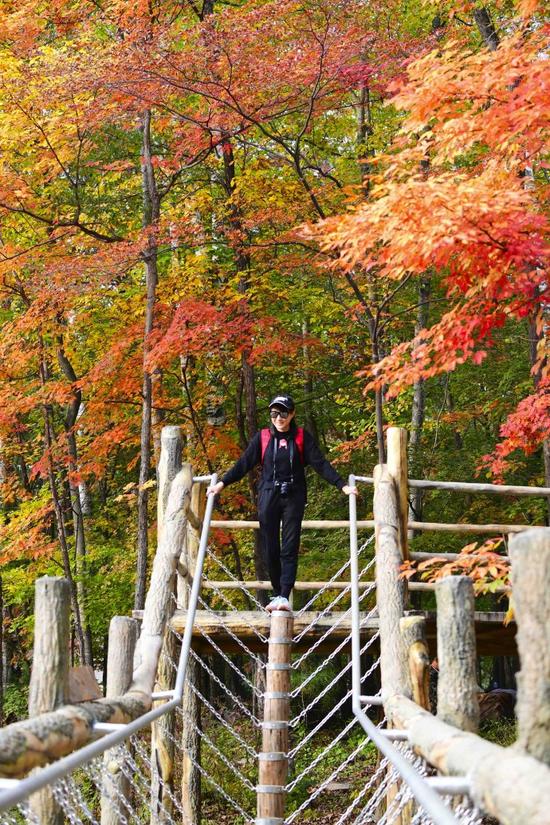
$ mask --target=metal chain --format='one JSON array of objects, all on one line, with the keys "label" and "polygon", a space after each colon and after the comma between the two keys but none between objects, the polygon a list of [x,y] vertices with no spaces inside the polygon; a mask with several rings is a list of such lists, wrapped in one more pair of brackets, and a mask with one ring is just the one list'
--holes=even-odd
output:
[{"label": "metal chain", "polygon": [[[317,668],[302,681],[290,694],[291,698],[296,698],[303,689],[334,659],[349,642],[351,638],[351,632],[342,641],[330,654],[327,658],[320,663]],[[369,646],[379,635],[378,630],[369,641]],[[368,620],[372,615],[374,611],[371,611],[361,622]]]},{"label": "metal chain", "polygon": [[329,743],[313,760],[298,776],[285,786],[286,792],[291,792],[294,788],[312,769],[316,767],[319,762],[323,760],[345,735],[357,724],[357,718],[352,718],[350,722],[344,727],[336,737],[332,739]]},{"label": "metal chain", "polygon": [[[250,779],[243,774],[236,766],[232,764],[226,756],[211,739],[191,718],[188,714],[182,713],[182,715],[185,719],[185,724],[190,725],[201,740],[204,739],[211,749],[217,754],[220,759],[241,781],[250,791],[255,791],[255,786]],[[169,732],[169,738],[175,742],[175,738]],[[257,754],[253,752],[250,755],[256,758]]]},{"label": "metal chain", "polygon": [[[290,721],[290,726],[295,727],[299,722],[327,693],[342,677],[351,668],[352,664],[351,659],[346,666],[328,683],[318,695],[312,699],[310,703],[306,707],[301,710],[299,714]],[[374,641],[374,637],[372,637],[361,650],[361,656]],[[377,665],[373,665],[362,678],[361,683],[371,674]],[[351,696],[351,688],[346,695]]]},{"label": "metal chain", "polygon": [[366,739],[358,745],[348,756],[319,786],[285,821],[285,825],[290,825],[324,790],[356,757],[368,740]]},{"label": "metal chain", "polygon": [[[350,612],[351,608],[344,610],[341,615],[334,624],[329,627],[326,632],[309,647],[304,653],[304,654],[292,663],[292,668],[297,669],[326,639],[345,619]],[[362,621],[372,615],[377,608],[373,608]],[[359,599],[359,604],[367,594],[365,590]]]},{"label": "metal chain", "polygon": [[[307,633],[323,618],[329,613],[333,611],[333,608],[351,591],[351,581],[345,588],[341,590],[329,604],[321,611],[319,615],[314,618],[310,624],[305,627],[302,631],[293,638],[293,642],[296,643],[300,641],[303,636]],[[368,564],[359,572],[359,580],[371,569],[374,564],[374,558],[368,562]],[[375,588],[375,583],[373,582],[371,587],[367,588],[367,591],[370,592]]]},{"label": "metal chain", "polygon": [[[337,823],[334,825],[342,825],[365,796],[377,783],[381,775],[384,775],[388,762],[387,758],[383,758],[375,772],[364,786],[341,816]],[[370,804],[372,797],[368,800]]]},{"label": "metal chain", "polygon": [[[243,816],[247,823],[253,823],[254,821],[249,814],[245,812],[242,808],[216,781],[204,768],[200,763],[194,759],[191,753],[187,750],[187,755],[194,767],[234,808]],[[170,732],[169,736],[179,749],[181,750],[181,744],[177,742]],[[177,708],[177,711],[183,715],[182,709]],[[251,789],[255,789],[253,785]]]},{"label": "metal chain", "polygon": [[[262,612],[265,608],[246,587],[241,585],[241,582],[223,562],[222,560],[213,554],[209,547],[207,547],[207,553],[212,560],[221,567],[222,570],[229,576],[231,580],[239,584],[239,588]],[[265,642],[267,637],[263,637]]]},{"label": "metal chain", "polygon": [[320,590],[316,591],[307,603],[298,611],[298,615],[307,612],[309,607],[313,605],[318,598],[326,592],[331,589],[331,585],[341,577],[344,572],[350,565],[350,559],[347,559],[344,563],[331,577],[323,586]]},{"label": "metal chain", "polygon": [[260,720],[249,710],[243,702],[230,690],[206,663],[193,649],[189,651],[195,660],[200,663],[201,667],[207,672],[210,677],[233,701],[242,712],[257,726],[260,724]]},{"label": "metal chain", "polygon": [[[124,758],[121,763],[121,771],[128,780],[133,788],[148,810],[150,811],[151,805],[150,782],[145,785],[144,791],[138,780],[144,779],[141,769],[135,760],[128,747],[124,748]],[[159,801],[160,807],[167,821],[172,825],[176,825],[170,813],[161,801]],[[135,748],[137,737],[132,736],[129,740]],[[151,766],[148,758],[146,763],[151,771]]]},{"label": "metal chain", "polygon": [[[247,655],[254,660],[259,667],[265,667],[264,662],[245,645],[223,620],[222,616],[211,609],[200,595],[198,598],[199,601],[209,613],[213,615],[226,632]],[[222,655],[220,649],[216,644],[200,626],[197,627],[203,637],[207,639],[214,648]],[[246,680],[245,676],[241,674],[241,677]]]},{"label": "metal chain", "polygon": [[[210,592],[217,594],[221,598],[225,605],[229,607],[231,612],[236,612],[237,608],[225,594],[222,589],[216,586],[211,583],[209,588]],[[243,617],[243,625],[249,628],[262,644],[267,644],[267,637],[252,624]],[[265,612],[265,608],[261,607],[262,612]]]},{"label": "metal chain", "polygon": [[[255,757],[259,754],[237,733],[237,731],[228,724],[214,707],[203,695],[197,687],[191,683],[188,683],[192,691],[219,722],[234,736],[250,755]],[[178,713],[183,714],[183,709],[177,708]],[[256,725],[259,726],[260,722],[256,719]],[[251,717],[254,719],[257,717]]]},{"label": "metal chain", "polygon": [[[317,591],[307,603],[298,612],[298,614],[302,614],[308,610],[322,594],[329,590],[334,581],[338,580],[346,569],[350,566],[351,560],[348,558],[341,567],[325,584],[321,590]],[[374,532],[369,537],[360,547],[357,552],[358,557],[362,552],[374,539]]]},{"label": "metal chain", "polygon": [[[290,758],[294,757],[309,740],[325,725],[328,720],[334,716],[351,695],[351,689],[338,702],[314,728],[302,740],[289,754]],[[364,675],[361,679],[361,685],[379,665],[379,658]]]},{"label": "metal chain", "polygon": [[[151,777],[155,776],[160,781],[160,775],[157,767],[149,758],[137,736],[135,734],[131,741],[134,747],[145,763],[150,766]],[[182,817],[185,817],[185,822],[190,825],[190,820],[185,816],[181,800],[174,795],[169,783],[163,783],[163,793],[166,793],[172,803]],[[172,736],[171,732],[168,727],[165,731],[166,735],[175,742],[175,737]]]},{"label": "metal chain", "polygon": [[[94,769],[95,759],[88,765],[88,770],[93,782],[101,793],[103,799],[112,802],[113,793],[117,798],[116,814],[121,825],[128,825],[131,818],[140,825],[139,819],[133,809],[130,802],[122,792],[115,782],[112,781],[113,777],[104,761],[100,768]],[[113,748],[113,760],[120,760],[122,757],[122,749],[119,745],[117,748]],[[126,816],[122,811],[122,806],[125,808],[129,816],[130,820]]]},{"label": "metal chain", "polygon": [[[258,690],[243,672],[234,664],[229,657],[210,636],[204,629],[199,627],[199,631],[202,637],[207,640],[212,647],[218,654],[251,690],[259,696],[261,694]],[[256,661],[256,658],[248,648],[241,643],[240,643],[248,656]],[[259,658],[258,661],[262,668],[266,666]],[[182,636],[176,632],[176,636],[181,640]],[[227,626],[225,626],[228,631],[229,635],[233,635],[227,628]]]},{"label": "metal chain", "polygon": [[360,812],[355,822],[355,825],[366,825],[366,823],[378,823],[378,809],[387,792],[390,783],[389,780],[390,774],[388,769],[390,765],[389,760],[384,760],[385,764],[385,769],[381,780],[377,786],[375,791],[368,801],[364,808]]},{"label": "metal chain", "polygon": [[72,825],[85,825],[85,821],[80,816],[77,811],[81,809],[87,821],[95,825],[100,825],[89,809],[86,803],[82,797],[80,789],[76,785],[74,778],[71,776],[60,779],[50,787],[55,800],[60,806]]}]

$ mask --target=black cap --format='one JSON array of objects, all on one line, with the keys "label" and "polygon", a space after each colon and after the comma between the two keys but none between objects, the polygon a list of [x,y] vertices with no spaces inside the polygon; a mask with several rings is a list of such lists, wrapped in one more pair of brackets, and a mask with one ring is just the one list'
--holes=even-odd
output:
[{"label": "black cap", "polygon": [[275,396],[269,405],[269,410],[273,407],[280,407],[289,411],[293,411],[295,408],[295,404],[293,399],[291,396],[284,394]]}]

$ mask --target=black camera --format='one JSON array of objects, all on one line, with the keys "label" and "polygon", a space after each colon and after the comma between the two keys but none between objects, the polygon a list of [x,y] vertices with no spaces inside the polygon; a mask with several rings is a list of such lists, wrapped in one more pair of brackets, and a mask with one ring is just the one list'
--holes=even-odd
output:
[{"label": "black camera", "polygon": [[291,490],[291,483],[287,481],[277,482],[276,486],[279,490],[281,497],[285,497],[288,496]]}]

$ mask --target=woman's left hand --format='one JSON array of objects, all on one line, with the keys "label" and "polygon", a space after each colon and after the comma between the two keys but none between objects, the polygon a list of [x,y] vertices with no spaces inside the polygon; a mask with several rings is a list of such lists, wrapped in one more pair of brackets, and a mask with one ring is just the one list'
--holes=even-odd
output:
[{"label": "woman's left hand", "polygon": [[358,495],[358,491],[357,487],[353,486],[353,487],[346,485],[342,488],[342,492],[346,495],[353,495],[357,496]]}]

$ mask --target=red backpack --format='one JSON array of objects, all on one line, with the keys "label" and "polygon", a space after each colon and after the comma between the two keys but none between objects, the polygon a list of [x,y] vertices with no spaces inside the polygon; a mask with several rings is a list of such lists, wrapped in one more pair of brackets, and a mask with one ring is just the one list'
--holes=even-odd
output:
[{"label": "red backpack", "polygon": [[[295,437],[295,443],[297,447],[302,465],[304,462],[304,429],[298,426]],[[264,456],[271,437],[271,432],[269,428],[263,428],[261,431],[261,463],[263,464]]]}]

